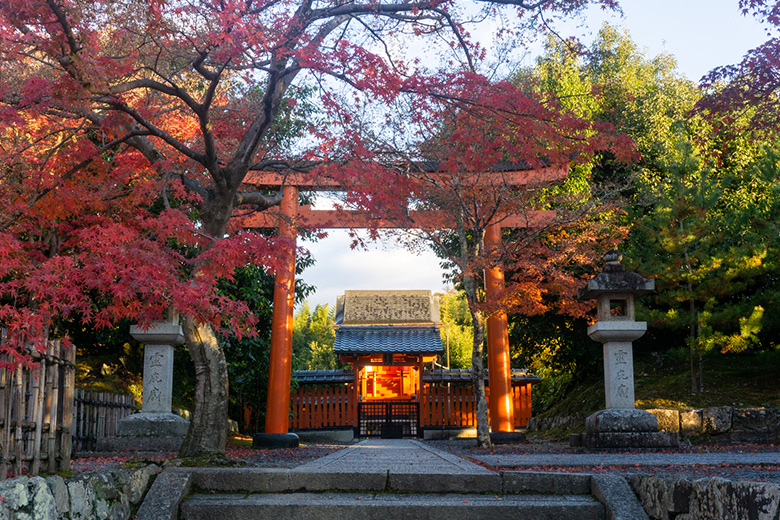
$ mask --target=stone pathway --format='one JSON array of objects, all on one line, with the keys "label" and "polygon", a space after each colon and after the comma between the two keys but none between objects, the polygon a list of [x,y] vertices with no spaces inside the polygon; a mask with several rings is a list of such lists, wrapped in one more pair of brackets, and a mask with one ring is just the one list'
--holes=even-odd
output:
[{"label": "stone pathway", "polygon": [[419,441],[410,439],[368,439],[306,464],[297,467],[293,471],[301,472],[334,473],[354,472],[358,469],[365,472],[423,474],[490,474],[488,470],[449,453],[430,447]]}]

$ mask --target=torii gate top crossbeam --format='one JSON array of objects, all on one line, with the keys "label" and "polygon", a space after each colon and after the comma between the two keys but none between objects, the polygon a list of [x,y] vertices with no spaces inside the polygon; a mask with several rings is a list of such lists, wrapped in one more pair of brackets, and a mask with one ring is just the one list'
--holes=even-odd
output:
[{"label": "torii gate top crossbeam", "polygon": [[[309,205],[297,208],[295,225],[319,229],[394,228],[445,229],[453,227],[453,219],[443,211],[410,211],[405,215],[396,219],[378,219],[365,212],[342,210],[315,210]],[[250,172],[244,182],[260,189],[277,189],[284,184],[308,191],[347,191],[349,188],[328,177],[313,177],[297,173],[285,177],[277,173],[267,172]],[[568,165],[558,165],[539,169],[503,171],[471,174],[479,178],[474,180],[484,184],[500,184],[514,186],[525,186],[533,184],[544,184],[564,180],[568,173]],[[555,211],[532,211],[525,214],[499,215],[492,222],[504,228],[521,228],[536,227],[550,221],[555,215]],[[267,211],[253,214],[241,218],[241,226],[245,228],[277,228],[285,220],[278,208],[273,208]],[[440,178],[445,181],[443,174],[435,172],[426,172],[432,181]]]},{"label": "torii gate top crossbeam", "polygon": [[[475,182],[487,185],[492,184],[501,184],[513,186],[522,186],[536,184],[544,184],[563,180],[568,176],[569,164],[564,164],[535,169],[495,171],[467,174],[466,182],[470,176]],[[252,171],[245,178],[244,183],[255,186],[259,189],[277,189],[283,184],[295,186],[304,191],[347,191],[349,187],[340,182],[328,177],[299,173],[292,173],[285,176],[275,172],[262,171],[258,172]],[[441,181],[447,183],[445,174],[437,172],[426,172],[425,176],[432,181]]]}]

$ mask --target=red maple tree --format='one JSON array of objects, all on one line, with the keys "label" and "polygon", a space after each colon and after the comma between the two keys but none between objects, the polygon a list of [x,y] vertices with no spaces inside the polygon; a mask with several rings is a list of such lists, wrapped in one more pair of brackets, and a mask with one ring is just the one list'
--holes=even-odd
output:
[{"label": "red maple tree", "polygon": [[709,91],[697,104],[696,110],[722,122],[723,129],[736,135],[747,130],[766,131],[776,132],[780,127],[780,36],[777,32],[780,28],[780,3],[776,0],[739,0],[739,5],[744,15],[751,15],[765,24],[768,37],[766,42],[747,52],[740,63],[715,68],[702,79],[702,87]]},{"label": "red maple tree", "polygon": [[[77,318],[87,326],[102,326],[128,316],[146,322],[162,317],[170,306],[182,313],[187,345],[195,363],[197,377],[193,416],[182,454],[225,452],[228,384],[224,356],[215,331],[226,316],[232,329],[251,333],[251,318],[241,304],[217,295],[215,280],[232,276],[234,268],[253,261],[273,268],[281,241],[234,227],[230,218],[237,212],[260,211],[279,203],[283,194],[254,190],[241,184],[250,170],[288,170],[313,159],[332,158],[339,139],[355,153],[368,152],[370,145],[352,140],[346,131],[331,135],[312,125],[313,144],[286,150],[275,137],[294,107],[290,89],[305,80],[321,89],[323,106],[333,108],[333,90],[344,87],[390,103],[403,93],[413,93],[418,104],[452,94],[449,76],[438,71],[428,74],[391,55],[389,48],[408,37],[439,39],[459,53],[459,62],[445,65],[455,68],[472,66],[481,51],[469,38],[462,22],[468,16],[454,0],[378,2],[235,0],[196,0],[188,2],[161,0],[6,0],[0,3],[0,220],[0,321],[9,333],[1,348],[17,362],[24,347],[40,338],[57,318]],[[519,24],[547,24],[546,12],[578,13],[590,2],[614,8],[614,0],[474,1],[489,14],[500,7],[517,11]],[[468,97],[470,87],[463,85],[459,97]],[[461,76],[465,80],[483,80],[472,74]],[[370,174],[366,167],[350,174]]]}]

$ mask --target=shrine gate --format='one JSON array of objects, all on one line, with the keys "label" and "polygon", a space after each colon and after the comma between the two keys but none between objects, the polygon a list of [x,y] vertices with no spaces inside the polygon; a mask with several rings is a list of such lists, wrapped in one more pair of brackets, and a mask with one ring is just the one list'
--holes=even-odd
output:
[{"label": "shrine gate", "polygon": [[[267,172],[251,172],[244,182],[262,190],[277,190],[284,186],[283,199],[279,208],[253,214],[242,219],[241,225],[246,228],[278,228],[280,236],[287,237],[289,246],[279,254],[285,255],[275,275],[276,285],[274,293],[268,392],[265,429],[266,434],[286,435],[289,431],[290,388],[291,382],[295,260],[295,247],[298,227],[321,229],[388,228],[447,228],[452,226],[445,214],[434,211],[403,211],[407,218],[402,222],[377,220],[365,212],[338,210],[315,210],[308,206],[298,207],[299,190],[328,192],[347,191],[346,187],[328,178],[315,178],[300,174],[283,175]],[[489,383],[490,391],[489,416],[491,432],[513,432],[515,423],[511,379],[511,372],[506,312],[499,312],[488,318],[486,327]],[[559,165],[546,168],[498,171],[480,174],[484,182],[520,187],[564,180],[568,173],[568,165]],[[496,221],[487,226],[484,238],[485,250],[498,248],[502,238],[502,228],[521,228],[539,226],[553,218],[554,211],[537,211],[530,214],[497,216]],[[500,266],[484,270],[485,294],[490,298],[502,293],[505,277]]]}]

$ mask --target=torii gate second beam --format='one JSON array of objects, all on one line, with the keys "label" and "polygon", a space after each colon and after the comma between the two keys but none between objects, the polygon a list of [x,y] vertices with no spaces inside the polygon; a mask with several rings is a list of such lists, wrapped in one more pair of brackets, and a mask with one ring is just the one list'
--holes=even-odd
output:
[{"label": "torii gate second beam", "polygon": [[[301,178],[288,179],[280,209],[255,214],[242,218],[242,228],[279,228],[279,233],[288,238],[291,245],[276,274],[273,311],[265,434],[284,435],[289,432],[289,408],[292,355],[292,331],[294,300],[295,246],[298,222],[313,228],[354,228],[449,227],[444,217],[436,212],[411,211],[405,224],[373,220],[370,215],[361,212],[326,210],[312,210],[310,206],[297,207],[299,190],[340,191],[345,189],[332,182],[308,182]],[[502,311],[487,319],[488,374],[491,393],[489,416],[492,432],[514,432],[514,423],[511,384],[511,371],[506,312]],[[550,221],[555,212],[538,211],[525,215],[509,215],[486,227],[485,246],[488,250],[500,246],[503,228],[534,227]],[[511,184],[520,185],[536,181],[564,180],[569,170],[567,165],[548,168],[501,173],[502,182],[506,182],[508,173]],[[504,275],[500,265],[485,271],[485,288],[488,298],[501,293],[504,286]],[[277,188],[282,185],[281,175],[262,173],[251,174],[245,182],[267,188]]]}]

